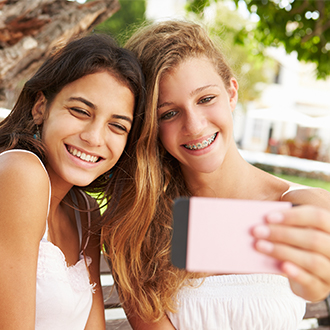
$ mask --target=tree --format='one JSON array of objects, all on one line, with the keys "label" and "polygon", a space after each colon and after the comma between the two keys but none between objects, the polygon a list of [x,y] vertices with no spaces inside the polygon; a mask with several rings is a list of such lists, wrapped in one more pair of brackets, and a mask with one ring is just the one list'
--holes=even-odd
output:
[{"label": "tree", "polygon": [[135,29],[146,21],[145,13],[146,11],[146,0],[133,1],[131,0],[119,0],[120,5],[121,9],[117,12],[109,19],[105,21],[98,25],[94,30],[99,31],[112,35],[122,46],[125,42],[131,35]]},{"label": "tree", "polygon": [[265,73],[267,71],[273,71],[274,62],[263,54],[256,40],[249,36],[249,42],[244,45],[235,43],[236,36],[241,26],[247,26],[248,22],[238,12],[230,10],[226,5],[218,3],[214,22],[209,25],[212,38],[219,38],[222,44],[222,49],[239,82],[240,89],[239,100],[243,107],[245,107],[248,101],[252,101],[258,98],[261,91],[260,85],[264,83],[269,83],[268,78]]},{"label": "tree", "polygon": [[65,42],[72,37],[81,33],[90,31],[97,25],[108,18],[120,8],[118,0],[101,0],[80,4],[74,1],[60,0],[30,0],[26,1],[0,0],[0,106],[2,106],[10,108],[15,100],[17,93],[25,82],[39,67],[50,50],[59,43]]},{"label": "tree", "polygon": [[[237,43],[246,43],[250,40],[251,36],[258,41],[265,47],[283,45],[287,53],[296,52],[299,61],[314,62],[316,66],[316,77],[325,79],[330,73],[330,1],[320,0],[233,0],[237,6],[244,2],[250,13],[258,15],[259,19],[254,30],[249,30],[243,27],[238,32],[235,38]],[[188,0],[187,5],[187,10],[202,16],[205,8],[211,5],[210,0]],[[213,0],[213,2],[220,2],[224,0]]]},{"label": "tree", "polygon": [[[244,44],[235,42],[237,35],[241,28],[252,24],[236,11],[231,10],[224,2],[220,1],[212,8],[212,20],[205,19],[198,13],[198,19],[206,25],[211,37],[222,50],[239,83],[239,101],[244,109],[248,102],[257,99],[260,94],[263,85],[269,82],[270,78],[268,72],[274,72],[275,77],[275,62],[263,54],[257,41],[250,36],[245,36],[250,40]],[[191,14],[192,18],[196,19],[195,14]]]}]

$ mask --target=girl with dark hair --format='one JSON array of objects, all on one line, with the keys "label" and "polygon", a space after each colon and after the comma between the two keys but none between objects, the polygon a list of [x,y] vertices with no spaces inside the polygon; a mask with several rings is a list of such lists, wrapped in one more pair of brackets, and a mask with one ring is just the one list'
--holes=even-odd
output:
[{"label": "girl with dark hair", "polygon": [[73,40],[63,47],[56,49],[47,59],[32,78],[25,84],[16,104],[7,118],[0,123],[0,245],[1,261],[0,280],[1,284],[0,321],[1,327],[7,329],[63,329],[105,329],[103,300],[99,277],[100,233],[96,230],[100,215],[97,203],[85,192],[102,193],[107,200],[112,193],[113,179],[120,177],[128,157],[134,157],[135,148],[133,143],[126,147],[127,141],[137,139],[143,126],[144,110],[144,80],[138,62],[129,51],[121,48],[108,36],[95,34]]},{"label": "girl with dark hair", "polygon": [[[134,329],[172,329],[271,330],[275,329],[296,330],[305,312],[305,299],[313,301],[324,299],[330,291],[330,193],[321,189],[306,187],[282,180],[247,163],[240,155],[234,141],[232,115],[238,99],[238,84],[224,58],[223,54],[209,37],[205,29],[198,24],[181,21],[165,21],[148,26],[135,33],[126,45],[138,58],[146,78],[146,117],[151,126],[149,134],[141,138],[138,147],[142,150],[149,150],[151,187],[150,194],[153,198],[150,203],[142,205],[143,213],[125,213],[120,201],[116,210],[109,214],[103,235],[114,278],[129,320]],[[197,196],[266,201],[288,201],[294,204],[302,204],[284,212],[267,215],[265,224],[255,228],[253,233],[258,251],[278,259],[284,276],[277,274],[199,274],[177,269],[171,264],[169,256],[172,231],[172,217],[171,210],[174,198],[180,196]]]}]

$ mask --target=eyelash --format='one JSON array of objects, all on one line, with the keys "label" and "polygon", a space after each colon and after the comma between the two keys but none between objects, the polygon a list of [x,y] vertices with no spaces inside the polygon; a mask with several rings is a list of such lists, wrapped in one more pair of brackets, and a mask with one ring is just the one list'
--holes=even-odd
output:
[{"label": "eyelash", "polygon": [[198,104],[202,104],[207,103],[211,101],[216,97],[214,96],[209,96],[205,97],[199,100],[198,103]]},{"label": "eyelash", "polygon": [[70,108],[70,111],[72,111],[79,114],[89,116],[89,113],[87,111],[77,108]]},{"label": "eyelash", "polygon": [[174,117],[177,113],[177,111],[171,110],[165,113],[160,116],[160,120],[168,120]]},{"label": "eyelash", "polygon": [[126,127],[119,124],[114,123],[109,125],[115,126],[114,127],[119,129],[123,131],[124,132],[128,132],[127,128]]},{"label": "eyelash", "polygon": [[[69,110],[74,112],[80,115],[87,116],[89,117],[90,115],[87,111],[79,108],[77,108],[71,107],[73,108],[69,108]],[[120,124],[116,123],[109,123],[109,126],[112,126],[116,128],[117,129],[121,130],[123,132],[127,133],[129,132],[127,128],[124,126]]]},{"label": "eyelash", "polygon": [[[174,117],[177,113],[177,111],[173,110],[171,110],[165,113],[160,116],[160,120],[169,120]],[[200,99],[197,103],[198,104],[203,104],[211,102],[216,96],[208,96]]]}]

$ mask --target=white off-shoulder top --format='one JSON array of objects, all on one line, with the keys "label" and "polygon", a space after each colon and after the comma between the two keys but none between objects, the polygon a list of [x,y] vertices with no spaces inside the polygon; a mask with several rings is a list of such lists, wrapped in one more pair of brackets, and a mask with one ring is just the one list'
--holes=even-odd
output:
[{"label": "white off-shoulder top", "polygon": [[243,275],[226,275],[206,277],[204,281],[201,279],[192,287],[185,286],[180,291],[178,295],[179,308],[177,313],[168,313],[168,316],[175,328],[179,330],[218,330],[297,330],[299,324],[303,318],[305,312],[306,302],[292,292],[287,278],[280,275],[268,274],[245,274]]},{"label": "white off-shoulder top", "polygon": [[[36,315],[35,330],[83,330],[87,322],[92,305],[93,285],[90,284],[88,266],[92,261],[90,257],[84,258],[83,252],[88,243],[89,237],[87,239],[84,247],[82,247],[82,231],[80,213],[75,209],[75,216],[79,236],[81,252],[80,253],[80,259],[74,266],[68,266],[63,253],[57,246],[47,240],[48,230],[48,222],[45,218],[46,225],[46,229],[39,246],[39,251],[37,269],[36,296]],[[13,149],[2,153],[17,152],[27,152],[36,156],[48,175],[47,171],[40,159],[30,151]],[[77,204],[77,200],[75,195],[72,191],[70,192],[74,203]],[[90,208],[88,200],[82,192],[88,209]],[[49,181],[49,203],[50,205],[51,187]],[[90,227],[91,220],[89,212],[88,215],[88,221]]]}]

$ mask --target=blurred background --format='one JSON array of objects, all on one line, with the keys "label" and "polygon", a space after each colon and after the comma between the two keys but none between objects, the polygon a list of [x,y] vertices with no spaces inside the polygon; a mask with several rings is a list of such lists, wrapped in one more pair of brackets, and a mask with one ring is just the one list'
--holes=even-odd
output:
[{"label": "blurred background", "polygon": [[[330,1],[324,0],[89,0],[0,0],[0,121],[10,112],[25,81],[29,79],[54,47],[81,33],[106,33],[112,35],[122,46],[135,29],[147,22],[177,18],[184,18],[202,23],[208,28],[212,36],[221,46],[239,82],[239,103],[233,114],[234,122],[234,136],[243,157],[251,163],[280,177],[310,186],[321,187],[330,191]],[[130,329],[124,312],[120,307],[105,311],[107,320],[123,320],[119,329]],[[317,322],[304,320],[299,329],[312,329]],[[112,285],[113,281],[110,275],[101,275],[102,285]]]},{"label": "blurred background", "polygon": [[102,32],[112,35],[122,46],[136,28],[149,21],[182,18],[200,22],[208,28],[213,38],[219,42],[239,82],[239,103],[233,115],[235,124],[234,136],[242,154],[248,161],[272,173],[305,184],[330,189],[330,1],[308,0],[99,0],[83,1],[51,0],[0,0],[0,118],[4,118],[12,107],[25,81],[30,77],[53,47],[77,34]]}]

